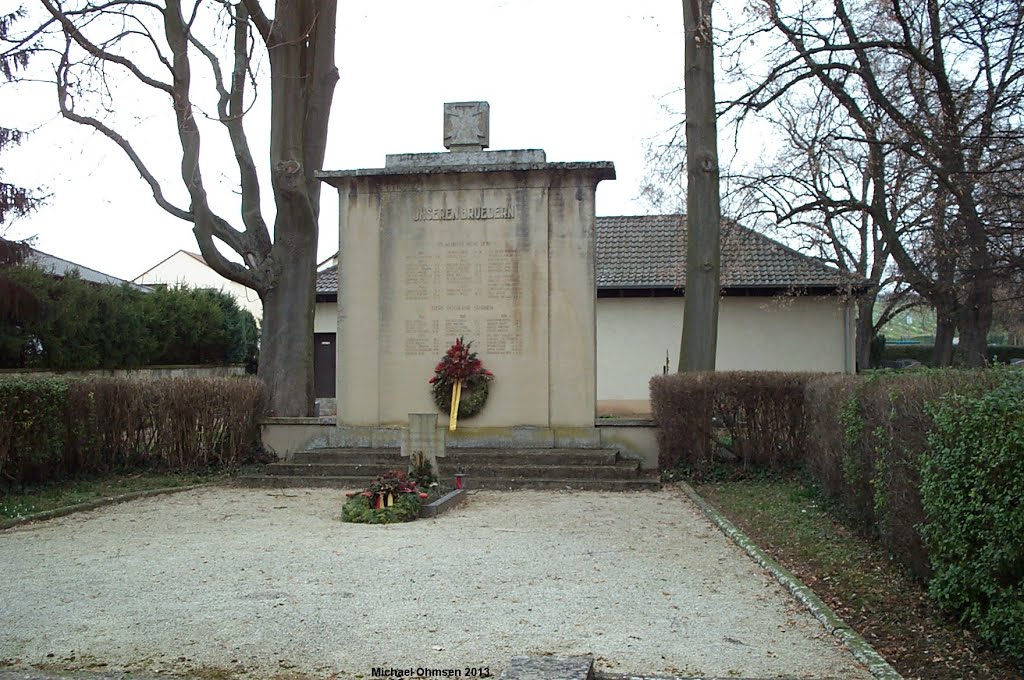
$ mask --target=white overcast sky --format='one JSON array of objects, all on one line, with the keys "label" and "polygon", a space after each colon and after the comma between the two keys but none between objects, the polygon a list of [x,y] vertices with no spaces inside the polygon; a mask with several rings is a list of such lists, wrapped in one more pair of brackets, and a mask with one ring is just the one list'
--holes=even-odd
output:
[{"label": "white overcast sky", "polygon": [[[645,143],[674,123],[663,107],[682,108],[682,12],[679,0],[631,0],[627,2],[595,2],[591,0],[340,0],[336,56],[341,76],[335,95],[325,170],[383,167],[385,154],[442,151],[442,104],[447,101],[488,100],[491,106],[491,149],[543,148],[549,161],[614,161],[619,179],[598,186],[597,215],[638,214],[648,210],[638,197],[644,174]],[[133,278],[178,249],[198,251],[189,225],[162,212],[153,202],[147,187],[113,143],[55,117],[56,106],[51,89],[30,92],[1,89],[0,124],[41,125],[22,147],[1,160],[8,181],[44,185],[53,197],[34,216],[15,222],[7,237],[35,236],[40,250],[122,278]],[[158,159],[172,179],[180,161],[172,119],[155,117],[147,119],[142,149]],[[331,187],[324,187],[319,257],[333,253],[337,246],[336,195]],[[249,136],[260,134],[253,120]]]}]

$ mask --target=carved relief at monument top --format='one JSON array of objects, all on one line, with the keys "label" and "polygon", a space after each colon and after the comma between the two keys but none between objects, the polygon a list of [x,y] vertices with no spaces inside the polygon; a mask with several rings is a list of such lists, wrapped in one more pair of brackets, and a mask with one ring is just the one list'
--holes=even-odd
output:
[{"label": "carved relief at monument top", "polygon": [[484,101],[474,102],[453,102],[444,104],[444,146],[452,152],[469,151],[479,151],[489,147],[489,103]]}]

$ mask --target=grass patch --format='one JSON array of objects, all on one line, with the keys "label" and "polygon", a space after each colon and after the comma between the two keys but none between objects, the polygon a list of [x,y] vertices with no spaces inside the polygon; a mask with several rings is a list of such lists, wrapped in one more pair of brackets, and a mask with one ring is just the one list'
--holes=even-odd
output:
[{"label": "grass patch", "polygon": [[1024,676],[1010,660],[985,647],[931,604],[923,585],[890,560],[876,544],[852,532],[829,515],[818,495],[798,478],[783,478],[709,482],[698,487],[698,492],[771,555],[816,592],[843,620],[865,638],[907,679],[949,680],[967,678],[1007,680]]},{"label": "grass patch", "polygon": [[174,488],[225,479],[226,474],[170,473],[139,472],[141,473],[109,475],[18,489],[0,491],[0,519],[16,519],[33,514],[139,491],[167,488]]}]

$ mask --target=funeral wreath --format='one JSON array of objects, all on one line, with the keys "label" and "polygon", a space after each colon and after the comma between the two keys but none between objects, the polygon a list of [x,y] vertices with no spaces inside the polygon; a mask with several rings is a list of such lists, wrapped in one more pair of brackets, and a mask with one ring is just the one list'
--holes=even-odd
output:
[{"label": "funeral wreath", "polygon": [[492,372],[484,368],[476,352],[471,351],[471,342],[465,342],[461,336],[447,351],[434,369],[434,376],[429,380],[435,405],[443,412],[451,414],[454,392],[458,384],[458,418],[465,418],[473,416],[480,412],[487,400],[490,380],[494,377]]}]

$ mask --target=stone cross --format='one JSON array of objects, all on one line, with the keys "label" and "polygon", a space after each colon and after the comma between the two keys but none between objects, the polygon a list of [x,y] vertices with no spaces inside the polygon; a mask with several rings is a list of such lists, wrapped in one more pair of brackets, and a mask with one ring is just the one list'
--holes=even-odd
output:
[{"label": "stone cross", "polygon": [[444,104],[444,146],[453,152],[479,151],[489,147],[489,103],[484,100],[474,102],[452,102]]},{"label": "stone cross", "polygon": [[445,429],[437,427],[437,413],[409,413],[409,426],[403,429],[403,436],[401,450],[401,455],[408,458],[411,465],[415,456],[422,453],[430,463],[431,469],[435,478],[439,479],[439,472],[437,458],[446,456]]}]

